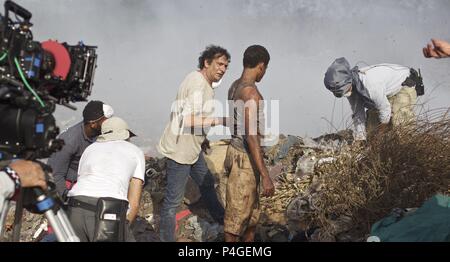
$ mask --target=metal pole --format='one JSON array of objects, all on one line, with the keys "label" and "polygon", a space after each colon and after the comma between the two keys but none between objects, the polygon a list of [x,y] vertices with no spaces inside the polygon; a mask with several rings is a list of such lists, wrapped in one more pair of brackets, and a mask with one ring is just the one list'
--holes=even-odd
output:
[{"label": "metal pole", "polygon": [[41,194],[38,198],[38,206],[42,211],[46,210],[44,214],[52,227],[54,231],[59,242],[79,242],[79,238],[75,235],[74,231],[69,222],[64,212],[61,208],[57,211],[56,216],[53,210],[55,204],[52,198],[48,197],[44,194]]},{"label": "metal pole", "polygon": [[46,217],[53,229],[59,242],[66,242],[67,236],[62,228],[62,227],[56,216],[54,215],[53,210],[50,209],[46,211],[45,214]]},{"label": "metal pole", "polygon": [[73,229],[68,218],[67,217],[63,209],[61,208],[60,208],[57,213],[57,217],[59,218],[60,222],[66,233],[67,237],[66,241],[69,242],[80,242],[80,240]]},{"label": "metal pole", "polygon": [[3,239],[3,235],[4,233],[3,231],[5,227],[6,219],[9,210],[9,206],[10,202],[9,200],[5,200],[3,204],[3,209],[1,210],[0,223],[0,241],[4,240]]},{"label": "metal pole", "polygon": [[15,216],[14,221],[13,236],[12,241],[15,242],[19,242],[20,240],[20,234],[21,228],[22,222],[21,224],[23,212],[23,190],[21,189],[19,193],[18,199],[16,203]]}]

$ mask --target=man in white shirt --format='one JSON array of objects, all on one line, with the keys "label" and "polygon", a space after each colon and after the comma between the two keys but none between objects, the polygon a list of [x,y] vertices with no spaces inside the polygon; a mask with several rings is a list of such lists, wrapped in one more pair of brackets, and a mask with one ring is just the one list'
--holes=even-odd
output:
[{"label": "man in white shirt", "polygon": [[356,141],[362,140],[366,140],[366,133],[371,133],[376,130],[382,132],[390,123],[395,126],[415,120],[414,108],[417,98],[415,83],[410,76],[412,69],[408,67],[394,64],[379,64],[359,69],[358,67],[351,68],[347,60],[343,57],[335,60],[330,66],[325,74],[324,83],[327,89],[331,91],[337,97],[347,97],[350,103],[353,114],[353,120]]},{"label": "man in white shirt", "polygon": [[101,124],[107,119],[113,116],[113,111],[112,107],[100,101],[93,100],[87,103],[83,111],[83,121],[76,124],[60,134],[58,138],[64,140],[64,145],[62,149],[52,154],[49,158],[47,163],[52,169],[57,191],[65,199],[67,193],[77,181],[77,172],[80,158],[86,148],[94,142],[96,138],[101,132]]},{"label": "man in white shirt", "polygon": [[219,82],[227,70],[230,58],[228,51],[218,46],[209,46],[204,50],[199,58],[199,70],[189,73],[181,84],[175,102],[173,103],[170,121],[166,127],[158,145],[158,151],[167,158],[167,166],[166,173],[167,185],[161,210],[160,239],[165,242],[175,242],[176,211],[184,196],[186,183],[189,175],[197,183],[211,215],[219,222],[223,222],[223,208],[217,198],[214,188],[214,180],[208,169],[202,153],[202,145],[206,140],[206,128],[217,125],[225,125],[226,119],[211,117],[214,110],[213,106],[214,92],[213,83]]},{"label": "man in white shirt", "polygon": [[117,117],[113,117],[104,121],[101,128],[102,132],[95,142],[86,148],[80,160],[78,172],[78,181],[68,193],[69,199],[69,217],[76,233],[81,241],[94,241],[96,207],[98,199],[107,197],[126,201],[130,204],[126,216],[127,224],[125,228],[125,235],[124,239],[127,241],[135,241],[129,229],[128,223],[133,222],[137,214],[144,180],[145,170],[145,161],[143,152],[136,146],[128,141],[130,137],[135,136],[129,129],[125,121]]}]

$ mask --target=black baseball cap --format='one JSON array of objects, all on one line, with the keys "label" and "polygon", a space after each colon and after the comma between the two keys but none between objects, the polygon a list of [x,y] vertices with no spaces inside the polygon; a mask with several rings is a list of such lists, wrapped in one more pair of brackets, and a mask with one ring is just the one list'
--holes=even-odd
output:
[{"label": "black baseball cap", "polygon": [[98,120],[102,117],[110,118],[113,114],[113,110],[112,107],[106,104],[105,104],[101,101],[95,100],[91,100],[93,101],[88,102],[85,107],[83,111],[83,119],[85,123]]}]

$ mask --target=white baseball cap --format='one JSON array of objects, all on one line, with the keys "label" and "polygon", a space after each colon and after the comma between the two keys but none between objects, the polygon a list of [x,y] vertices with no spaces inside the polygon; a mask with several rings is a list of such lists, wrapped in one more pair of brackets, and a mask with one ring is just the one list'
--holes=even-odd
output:
[{"label": "white baseball cap", "polygon": [[113,117],[106,119],[102,124],[101,131],[101,135],[97,136],[97,141],[102,142],[108,141],[125,140],[132,137],[136,136],[129,128],[128,124],[122,119],[118,117]]}]

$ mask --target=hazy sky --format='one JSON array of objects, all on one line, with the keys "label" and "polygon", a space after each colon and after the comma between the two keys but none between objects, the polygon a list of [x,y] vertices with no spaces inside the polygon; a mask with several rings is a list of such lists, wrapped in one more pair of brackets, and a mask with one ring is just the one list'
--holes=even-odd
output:
[{"label": "hazy sky", "polygon": [[[246,47],[253,44],[263,44],[271,53],[271,60],[265,77],[258,86],[266,99],[276,99],[280,101],[280,132],[286,134],[317,136],[331,129],[326,119],[342,129],[342,119],[349,119],[349,103],[343,99],[337,99],[323,86],[323,77],[327,68],[335,58],[345,56],[353,66],[359,62],[360,66],[387,62],[422,68],[427,94],[420,101],[426,101],[429,108],[448,107],[450,99],[450,59],[432,60],[423,58],[421,49],[433,36],[450,41],[450,0],[366,0],[362,1],[338,0],[319,1],[315,0],[221,0],[178,0],[17,0],[17,2],[32,12],[33,31],[35,40],[53,39],[74,44],[81,40],[86,44],[98,46],[98,67],[95,75],[93,93],[89,98],[101,100],[112,105],[117,115],[123,117],[139,136],[138,142],[142,147],[151,148],[156,144],[168,120],[170,107],[179,86],[185,75],[196,68],[199,54],[208,44],[216,44],[227,48],[231,54],[231,64],[216,94],[216,99],[225,101],[228,88],[232,81],[239,77],[242,69],[242,54]],[[60,126],[64,128],[81,120],[81,111],[86,103],[77,103],[78,111],[58,108],[55,115]]]}]

